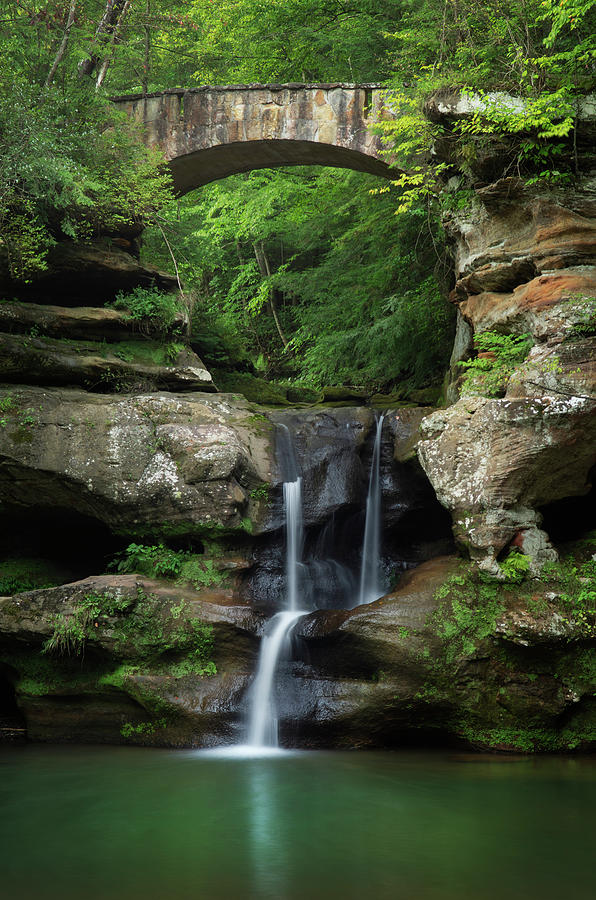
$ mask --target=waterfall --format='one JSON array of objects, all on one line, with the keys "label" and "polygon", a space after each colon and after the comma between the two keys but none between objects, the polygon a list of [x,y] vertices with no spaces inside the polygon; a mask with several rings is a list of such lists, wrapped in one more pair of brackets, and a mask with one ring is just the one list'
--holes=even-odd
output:
[{"label": "waterfall", "polygon": [[381,586],[380,567],[381,498],[380,469],[381,439],[384,415],[378,419],[372,458],[366,507],[365,529],[363,546],[359,596],[358,605],[370,602],[377,599],[383,595],[383,590]]},{"label": "waterfall", "polygon": [[273,696],[276,669],[283,652],[289,646],[289,636],[292,626],[303,613],[302,611],[288,610],[276,614],[270,621],[270,632],[262,638],[256,675],[252,688],[252,703],[248,734],[248,744],[256,748],[278,746],[278,723]]},{"label": "waterfall", "polygon": [[300,575],[303,543],[301,478],[299,474],[290,434],[287,426],[282,425],[282,461],[285,465],[285,475],[291,479],[283,483],[283,495],[285,514],[286,544],[286,610],[278,613],[270,620],[268,633],[262,638],[256,674],[251,690],[250,717],[248,731],[248,745],[254,748],[278,747],[278,721],[273,694],[275,685],[275,677],[279,662],[288,648],[291,629],[295,623],[306,611],[299,609],[300,597]]},{"label": "waterfall", "polygon": [[283,493],[285,512],[286,536],[286,579],[287,599],[286,603],[288,611],[296,611],[298,607],[300,567],[301,562],[303,541],[301,479],[298,477],[293,481],[283,483]]}]

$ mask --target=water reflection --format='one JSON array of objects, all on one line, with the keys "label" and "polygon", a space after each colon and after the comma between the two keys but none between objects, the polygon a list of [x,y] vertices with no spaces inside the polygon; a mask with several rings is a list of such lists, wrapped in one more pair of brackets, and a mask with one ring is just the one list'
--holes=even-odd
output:
[{"label": "water reflection", "polygon": [[252,877],[252,896],[279,900],[288,895],[287,873],[291,871],[289,853],[282,824],[284,820],[279,804],[277,775],[265,761],[254,760],[249,765],[247,775],[247,793],[249,801],[248,841],[250,846]]},{"label": "water reflection", "polygon": [[504,900],[561,900],[591,900],[593,894],[591,829],[596,788],[596,761],[587,759],[519,759],[429,754],[268,752],[267,756],[248,756],[245,748],[193,753],[109,748],[32,748],[0,752],[0,893],[9,900],[174,900],[342,900]]}]

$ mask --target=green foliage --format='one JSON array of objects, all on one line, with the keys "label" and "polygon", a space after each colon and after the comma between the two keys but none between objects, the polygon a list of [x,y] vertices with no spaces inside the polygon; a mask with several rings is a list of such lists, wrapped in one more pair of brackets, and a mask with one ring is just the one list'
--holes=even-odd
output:
[{"label": "green foliage", "polygon": [[269,499],[269,495],[270,485],[267,483],[262,483],[257,487],[253,488],[250,493],[251,499],[258,501],[266,501]]},{"label": "green foliage", "polygon": [[111,305],[115,308],[125,310],[127,320],[133,321],[145,324],[149,327],[155,329],[165,330],[174,322],[179,310],[179,303],[176,295],[163,292],[156,288],[149,288],[137,287],[129,293],[119,292]]},{"label": "green foliage", "polygon": [[155,220],[156,212],[171,198],[170,175],[160,168],[161,156],[140,144],[136,126],[104,100],[75,83],[63,91],[51,86],[40,98],[40,89],[0,66],[0,250],[9,273],[16,280],[26,281],[45,268],[47,254],[58,239],[82,239],[100,233],[110,233]]},{"label": "green foliage", "polygon": [[197,589],[204,587],[213,587],[222,585],[225,580],[225,576],[217,567],[215,562],[210,559],[203,560],[197,556],[191,556],[182,563],[180,570],[179,577],[179,582],[189,582]]},{"label": "green foliage", "polygon": [[3,559],[0,563],[0,596],[6,596],[26,591],[35,590],[47,587],[51,587],[62,583],[64,579],[63,573],[53,562],[43,559],[23,558]]},{"label": "green foliage", "polygon": [[514,584],[521,584],[529,574],[530,562],[529,557],[516,550],[512,550],[500,564],[501,572],[506,582]]},{"label": "green foliage", "polygon": [[557,594],[557,600],[564,621],[575,625],[581,629],[586,636],[596,637],[596,560],[592,558],[578,563],[572,556],[556,562],[546,564],[541,573],[540,579],[548,583]]},{"label": "green foliage", "polygon": [[79,599],[71,613],[55,615],[53,634],[43,644],[42,653],[64,656],[82,656],[93,627],[99,627],[100,621],[109,619],[126,614],[134,601],[128,598],[121,598],[116,595],[96,593],[92,592]]},{"label": "green foliage", "polygon": [[158,545],[147,545],[131,543],[123,553],[119,554],[109,566],[119,572],[144,574],[151,577],[161,576],[168,577],[176,577],[180,572],[186,554],[181,551],[173,551],[162,543]]},{"label": "green foliage", "polygon": [[20,398],[16,395],[6,394],[0,401],[0,428],[5,428],[12,424],[18,431],[21,430],[27,431],[39,424],[39,420],[37,410],[32,407],[22,407]]},{"label": "green foliage", "polygon": [[116,593],[91,593],[78,600],[70,613],[56,615],[53,633],[43,646],[43,653],[59,656],[82,657],[88,641],[104,628],[109,629],[115,653],[133,657],[136,661],[134,667],[129,663],[110,674],[102,676],[103,683],[123,689],[126,677],[140,673],[142,666],[154,672],[166,672],[182,677],[175,672],[207,676],[215,673],[215,665],[209,658],[213,648],[213,628],[194,618],[182,617],[183,605],[169,616],[165,612],[161,603],[154,597],[139,590],[136,597],[121,596]]},{"label": "green foliage", "polygon": [[112,561],[109,567],[119,572],[144,574],[150,577],[161,577],[177,579],[178,583],[190,583],[196,588],[221,586],[227,577],[218,569],[216,561],[187,551],[174,551],[161,543],[157,545],[148,545],[132,543]]},{"label": "green foliage", "polygon": [[575,303],[579,305],[581,310],[579,320],[571,328],[566,336],[566,340],[575,340],[573,339],[592,337],[596,335],[596,297],[586,297],[581,295],[574,298]]},{"label": "green foliage", "polygon": [[459,365],[466,370],[462,388],[464,394],[477,394],[490,397],[499,397],[504,395],[510,378],[516,367],[524,361],[533,343],[531,336],[527,334],[516,336],[488,331],[475,336],[474,345],[479,355],[475,358]]},{"label": "green foliage", "polygon": [[68,656],[79,656],[83,654],[87,638],[87,629],[89,622],[89,615],[85,610],[79,614],[65,615],[61,614],[55,617],[53,634],[43,644],[42,652]]},{"label": "green foliage", "polygon": [[[442,244],[437,221],[426,208],[417,208],[402,218],[394,215],[398,191],[373,196],[370,191],[380,182],[376,178],[339,170],[291,169],[278,171],[261,170],[202,188],[172,211],[168,238],[176,248],[181,271],[196,299],[192,334],[201,354],[212,352],[203,334],[217,322],[220,333],[234,333],[242,340],[245,355],[271,378],[297,380],[311,389],[326,385],[361,384],[374,390],[400,382],[414,389],[440,379],[451,349],[454,310],[444,300],[435,274]],[[287,403],[285,391],[267,401],[268,389],[253,385],[249,373],[227,374],[217,372],[217,384],[225,390],[241,390],[260,402]],[[160,249],[160,233],[148,234],[144,252],[168,267],[168,253]],[[282,343],[270,307],[271,298],[290,346],[287,351]],[[257,263],[266,257],[269,275]]]}]

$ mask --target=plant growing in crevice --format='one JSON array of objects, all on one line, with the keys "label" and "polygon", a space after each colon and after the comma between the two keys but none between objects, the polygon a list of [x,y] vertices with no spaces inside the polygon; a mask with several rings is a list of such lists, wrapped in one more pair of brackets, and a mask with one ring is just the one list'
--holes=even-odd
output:
[{"label": "plant growing in crevice", "polygon": [[120,291],[111,305],[115,309],[123,310],[125,320],[138,323],[141,330],[164,332],[173,324],[179,312],[179,304],[176,295],[163,292],[157,288],[136,287],[128,293]]},{"label": "plant growing in crevice", "polygon": [[478,355],[473,359],[459,363],[465,372],[462,388],[463,394],[472,394],[489,397],[500,397],[504,395],[509,381],[516,367],[525,360],[533,344],[532,335],[524,334],[517,336],[490,331],[475,335],[474,343]]},{"label": "plant growing in crevice", "polygon": [[500,564],[500,569],[505,581],[512,584],[521,584],[529,574],[530,566],[530,558],[519,551],[513,548]]}]

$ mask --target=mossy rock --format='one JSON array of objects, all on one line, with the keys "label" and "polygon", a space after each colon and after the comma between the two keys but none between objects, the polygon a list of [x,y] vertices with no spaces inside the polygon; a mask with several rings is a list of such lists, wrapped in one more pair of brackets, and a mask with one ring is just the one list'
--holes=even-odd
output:
[{"label": "mossy rock", "polygon": [[323,388],[322,402],[328,403],[343,402],[349,401],[351,402],[362,403],[366,402],[369,396],[366,391],[345,386],[331,386]]},{"label": "mossy rock", "polygon": [[267,381],[262,378],[247,373],[233,372],[226,372],[219,369],[215,371],[215,378],[221,392],[228,393],[241,393],[247,400],[267,406],[289,406],[286,388]]},{"label": "mossy rock", "polygon": [[287,388],[287,399],[292,403],[298,403],[313,404],[319,402],[322,397],[322,392],[311,387],[304,385],[295,384]]},{"label": "mossy rock", "polygon": [[442,390],[442,385],[436,385],[409,392],[408,400],[409,399],[418,405],[425,406],[438,406],[441,398]]}]

